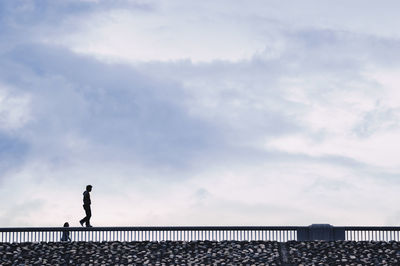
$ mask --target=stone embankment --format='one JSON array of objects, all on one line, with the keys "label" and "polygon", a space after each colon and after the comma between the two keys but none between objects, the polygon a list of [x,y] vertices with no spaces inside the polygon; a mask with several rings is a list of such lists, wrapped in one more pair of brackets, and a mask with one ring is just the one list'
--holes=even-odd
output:
[{"label": "stone embankment", "polygon": [[285,243],[288,251],[289,265],[297,265],[301,264],[306,265],[371,265],[400,265],[400,242],[374,242],[362,241],[358,242],[346,241],[324,241],[298,242],[293,241]]},{"label": "stone embankment", "polygon": [[400,247],[399,242],[348,242],[344,241],[330,242],[317,241],[309,242],[299,242],[293,241],[285,243],[256,241],[249,242],[229,241],[215,242],[211,241],[175,242],[163,242],[73,242],[63,243],[59,242],[51,243],[0,243],[0,265],[400,265]]},{"label": "stone embankment", "polygon": [[168,242],[100,242],[41,243],[0,244],[0,264],[5,265],[91,265],[173,265],[186,265],[190,264],[195,265],[208,265],[212,264],[225,265],[253,264],[262,265],[280,265],[279,246],[277,242],[237,242],[233,241],[219,242],[204,241],[186,242]]}]

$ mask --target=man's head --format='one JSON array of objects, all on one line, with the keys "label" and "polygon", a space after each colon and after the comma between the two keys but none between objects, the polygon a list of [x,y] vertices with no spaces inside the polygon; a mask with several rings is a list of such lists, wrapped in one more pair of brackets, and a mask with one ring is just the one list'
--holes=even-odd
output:
[{"label": "man's head", "polygon": [[87,185],[86,188],[86,189],[89,193],[92,189],[92,185]]}]

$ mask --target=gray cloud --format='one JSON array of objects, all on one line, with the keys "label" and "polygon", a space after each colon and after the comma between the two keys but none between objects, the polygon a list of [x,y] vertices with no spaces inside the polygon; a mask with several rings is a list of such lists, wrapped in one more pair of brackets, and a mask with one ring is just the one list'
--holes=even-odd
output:
[{"label": "gray cloud", "polygon": [[[9,65],[3,63],[2,79],[21,89],[32,94],[32,111],[35,118],[23,130],[20,135],[33,137],[29,140],[35,145],[36,139],[40,139],[38,149],[46,148],[63,154],[63,138],[70,133],[75,134],[97,147],[111,158],[126,157],[132,156],[136,160],[152,164],[170,164],[183,167],[191,157],[210,149],[215,149],[218,144],[219,133],[213,125],[205,121],[187,115],[184,108],[180,103],[186,97],[177,83],[153,79],[140,74],[132,67],[121,65],[106,65],[92,59],[75,55],[63,49],[30,45],[17,48],[3,57],[13,63],[13,69],[8,69]],[[24,79],[17,78],[23,73]]]},{"label": "gray cloud", "polygon": [[0,178],[0,183],[4,176],[5,172],[12,170],[20,166],[24,163],[26,156],[29,151],[29,145],[21,139],[11,136],[8,134],[0,133],[0,173],[2,173],[2,178]]},{"label": "gray cloud", "polygon": [[355,126],[354,130],[358,136],[363,137],[370,137],[374,134],[378,132],[389,131],[399,128],[400,122],[400,108],[389,108],[382,106],[381,107],[378,101],[376,108],[370,111],[365,113],[361,121]]}]

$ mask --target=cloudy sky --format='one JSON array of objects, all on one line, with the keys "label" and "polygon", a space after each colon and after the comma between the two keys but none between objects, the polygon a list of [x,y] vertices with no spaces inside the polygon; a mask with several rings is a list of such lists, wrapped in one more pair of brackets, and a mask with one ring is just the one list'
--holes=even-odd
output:
[{"label": "cloudy sky", "polygon": [[251,1],[229,0],[192,1],[180,0],[55,1],[51,0],[0,0],[0,226],[61,226],[66,220],[74,227],[83,216],[82,193],[87,184],[92,184],[92,224],[96,226],[137,225],[309,225],[313,223],[329,223],[335,225],[400,225],[400,37],[398,12],[400,4],[397,0],[372,1],[356,0]]}]

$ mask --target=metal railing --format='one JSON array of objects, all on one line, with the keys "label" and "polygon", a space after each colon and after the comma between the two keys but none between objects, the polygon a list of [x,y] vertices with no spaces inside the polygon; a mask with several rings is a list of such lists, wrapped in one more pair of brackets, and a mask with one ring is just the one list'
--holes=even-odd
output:
[{"label": "metal railing", "polygon": [[345,232],[345,239],[349,241],[388,241],[386,242],[393,241],[400,241],[400,227],[394,227],[386,226],[388,227],[368,226],[347,226],[343,227],[334,227],[337,228],[342,228]]},{"label": "metal railing", "polygon": [[368,241],[400,241],[400,227],[356,226],[340,226],[336,227],[329,225],[313,225],[309,226],[172,226],[164,227],[96,227],[89,228],[81,227],[48,227],[26,228],[0,228],[0,242],[56,242],[61,241],[62,233],[67,232],[71,241],[93,241],[97,242],[108,241],[205,241],[276,241],[280,242],[295,241],[325,240]]},{"label": "metal railing", "polygon": [[94,227],[90,228],[78,227],[51,227],[29,228],[0,228],[0,242],[56,242],[61,240],[63,232],[69,232],[69,238],[73,241],[95,241],[97,242],[106,241],[202,241],[275,241],[284,242],[297,239],[297,229],[300,227],[290,226],[182,226],[176,227]]}]

